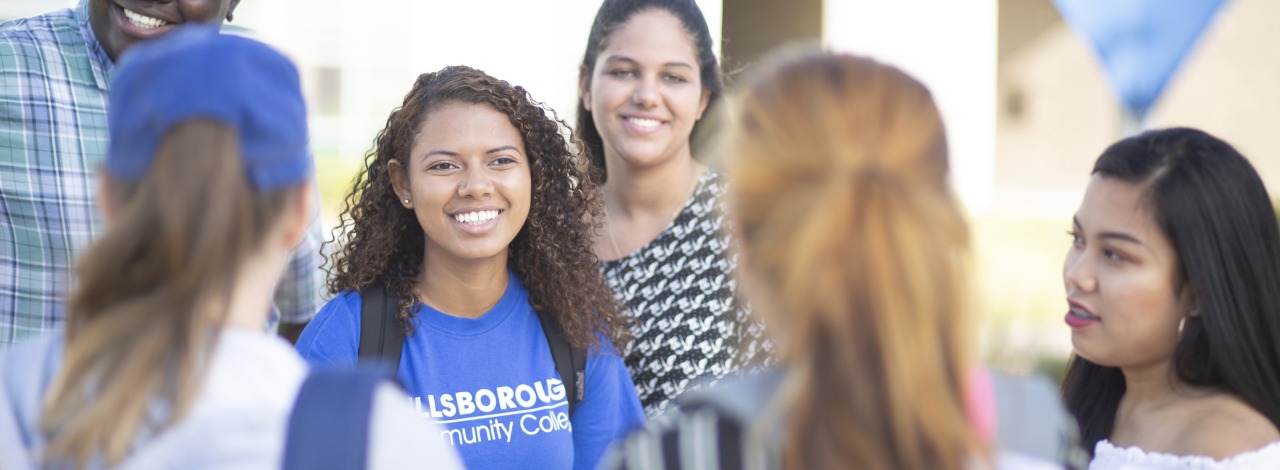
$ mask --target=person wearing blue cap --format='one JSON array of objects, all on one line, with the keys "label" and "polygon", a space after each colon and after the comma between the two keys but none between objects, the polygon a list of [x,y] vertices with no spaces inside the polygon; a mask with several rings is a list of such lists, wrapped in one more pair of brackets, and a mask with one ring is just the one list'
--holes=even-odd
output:
[{"label": "person wearing blue cap", "polygon": [[[70,288],[70,270],[79,254],[104,230],[104,219],[93,203],[98,191],[96,174],[107,150],[107,95],[116,62],[135,46],[165,36],[182,24],[218,24],[231,18],[239,0],[81,0],[75,8],[0,23],[0,208],[0,289],[0,352],[16,341],[58,328],[65,320],[65,297]],[[278,316],[280,334],[294,339],[320,306],[324,276],[321,266],[322,223],[317,205],[302,244],[293,252],[289,269],[273,295],[273,324]]]},{"label": "person wearing blue cap", "polygon": [[[64,333],[19,343],[0,362],[0,468],[52,467],[57,468],[280,468],[293,407],[309,368],[285,340],[264,332],[272,289],[287,268],[289,253],[305,235],[312,205],[306,112],[296,68],[280,53],[248,38],[220,34],[212,27],[187,26],[129,53],[115,74],[108,119],[110,140],[101,180],[100,204],[108,222],[107,230],[79,260]],[[430,423],[416,418],[407,396],[388,384],[374,393],[368,459],[372,467],[433,462],[456,468],[457,458],[438,438]]]},{"label": "person wearing blue cap", "polygon": [[607,445],[644,420],[636,390],[616,348],[628,337],[617,303],[596,266],[592,234],[603,204],[585,161],[573,150],[553,112],[519,87],[462,65],[420,75],[400,107],[391,113],[347,198],[341,226],[349,235],[343,248],[335,251],[330,289],[337,296],[324,306],[300,337],[296,348],[314,365],[346,365],[368,357],[388,358],[422,415],[437,418],[449,428],[442,437],[457,448],[468,468],[594,469]]}]

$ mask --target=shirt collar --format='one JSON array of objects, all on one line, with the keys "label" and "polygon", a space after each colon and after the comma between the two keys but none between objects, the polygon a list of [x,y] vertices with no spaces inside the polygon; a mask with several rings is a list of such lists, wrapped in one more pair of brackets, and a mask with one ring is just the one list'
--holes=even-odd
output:
[{"label": "shirt collar", "polygon": [[89,0],[80,0],[74,11],[74,15],[80,27],[81,34],[87,49],[88,56],[91,64],[93,74],[97,87],[102,90],[108,90],[110,75],[114,65],[98,40],[90,24],[88,12],[88,6]]}]

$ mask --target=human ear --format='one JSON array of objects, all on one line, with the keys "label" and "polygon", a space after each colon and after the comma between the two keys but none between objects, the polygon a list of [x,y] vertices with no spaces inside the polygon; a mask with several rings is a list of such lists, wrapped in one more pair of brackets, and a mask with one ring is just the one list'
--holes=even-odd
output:
[{"label": "human ear", "polygon": [[591,71],[583,64],[579,69],[579,81],[578,88],[581,104],[584,109],[590,110],[590,77]]},{"label": "human ear", "polygon": [[282,241],[287,249],[291,250],[298,246],[306,234],[313,215],[318,216],[312,212],[316,206],[316,192],[312,184],[305,184],[298,189],[289,204],[289,208],[286,212],[284,232]]},{"label": "human ear", "polygon": [[700,101],[698,112],[695,120],[699,120],[701,119],[709,104],[711,93],[711,88],[703,87],[701,96]]},{"label": "human ear", "polygon": [[98,208],[102,213],[106,222],[108,225],[113,222],[115,214],[114,212],[115,208],[110,196],[111,194],[111,182],[105,171],[98,171],[98,195],[95,202]]},{"label": "human ear", "polygon": [[393,190],[396,194],[399,201],[407,208],[412,208],[412,202],[411,192],[409,186],[407,171],[398,159],[391,159],[387,165],[387,171],[393,187]]},{"label": "human ear", "polygon": [[1197,318],[1200,313],[1196,305],[1194,292],[1189,283],[1185,281],[1179,293],[1179,304],[1181,307],[1182,311],[1187,312],[1185,317],[1192,318]]}]

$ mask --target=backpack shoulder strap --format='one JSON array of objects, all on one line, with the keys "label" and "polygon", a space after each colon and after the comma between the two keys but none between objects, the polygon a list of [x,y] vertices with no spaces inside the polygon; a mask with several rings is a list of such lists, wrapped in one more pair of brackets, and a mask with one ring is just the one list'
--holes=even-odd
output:
[{"label": "backpack shoulder strap", "polygon": [[350,369],[324,369],[311,372],[303,382],[289,418],[282,469],[346,468],[353,469],[365,468],[367,460],[370,420],[376,388],[385,376],[377,368],[362,367]]},{"label": "backpack shoulder strap", "polygon": [[559,323],[546,314],[538,313],[538,317],[551,352],[557,371],[561,377],[566,394],[570,416],[572,416],[578,402],[584,398],[585,386],[585,376],[586,350],[579,348],[574,348],[569,344]]},{"label": "backpack shoulder strap", "polygon": [[389,294],[383,283],[376,281],[364,286],[361,290],[362,303],[360,340],[358,354],[358,358],[362,360],[380,361],[389,367],[392,377],[397,372],[404,340],[404,332],[397,319],[398,300]]}]

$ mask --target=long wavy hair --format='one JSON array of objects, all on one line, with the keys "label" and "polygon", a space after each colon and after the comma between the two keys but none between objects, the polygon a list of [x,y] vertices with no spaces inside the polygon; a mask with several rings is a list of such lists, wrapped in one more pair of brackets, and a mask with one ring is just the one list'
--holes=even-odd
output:
[{"label": "long wavy hair", "polygon": [[[721,70],[713,48],[713,42],[706,19],[694,0],[604,0],[594,19],[580,68],[580,74],[588,79],[593,76],[595,64],[601,51],[606,48],[612,34],[638,13],[658,9],[667,11],[676,16],[693,43],[699,65],[701,86],[710,92],[705,115],[710,114],[721,97],[723,85]],[[585,147],[594,170],[592,174],[598,184],[606,181],[604,144],[603,139],[593,120],[593,114],[584,101],[580,92],[577,100],[576,135]],[[699,135],[702,130],[703,119],[694,124],[691,135]]]},{"label": "long wavy hair", "polygon": [[983,453],[964,408],[966,377],[970,366],[967,321],[968,228],[947,183],[948,159],[942,120],[927,88],[896,68],[855,56],[810,52],[776,57],[746,89],[727,152],[731,179],[728,198],[738,231],[744,269],[745,290],[778,342],[779,361],[787,366],[787,378],[770,408],[782,410],[787,425],[781,452],[784,469],[879,468],[920,469],[962,469]]},{"label": "long wavy hair", "polygon": [[[1263,182],[1246,158],[1225,142],[1197,129],[1176,128],[1150,131],[1120,141],[1107,148],[1097,160],[1092,173],[1137,185],[1143,190],[1144,203],[1177,253],[1180,277],[1192,291],[1193,308],[1199,314],[1187,320],[1172,359],[1172,372],[1181,383],[1224,391],[1236,396],[1280,428],[1280,318],[1274,310],[1280,305],[1280,226]],[[1091,454],[1097,442],[1110,436],[1118,407],[1127,385],[1119,368],[1102,366],[1076,355],[1070,361],[1063,387],[1065,403],[1081,424],[1082,443]]]},{"label": "long wavy hair", "polygon": [[412,212],[400,204],[392,186],[387,164],[394,159],[407,167],[410,149],[427,115],[449,103],[484,104],[506,115],[522,137],[529,156],[532,187],[529,216],[510,246],[509,265],[523,280],[533,307],[540,315],[549,315],[564,327],[567,340],[577,348],[598,344],[597,333],[601,333],[621,347],[628,336],[618,304],[601,275],[593,249],[594,235],[603,216],[603,202],[588,163],[574,152],[566,136],[568,131],[549,108],[536,101],[523,89],[469,67],[453,66],[419,76],[400,107],[391,113],[348,194],[334,239],[345,232],[346,243],[332,255],[328,267],[331,277],[328,284],[331,293],[360,289],[371,282],[381,282],[400,299],[399,318],[405,331],[412,332],[413,284],[423,269],[425,233]]},{"label": "long wavy hair", "polygon": [[64,361],[49,390],[41,415],[41,429],[53,436],[45,451],[45,457],[69,460],[46,463],[84,468],[95,456],[111,467],[117,464],[129,453],[142,427],[152,425],[148,417],[157,405],[169,412],[154,434],[177,422],[189,412],[202,388],[208,357],[225,322],[237,275],[250,257],[256,256],[289,204],[301,197],[304,186],[261,192],[250,186],[235,132],[224,124],[197,118],[175,126],[163,140],[145,179],[135,185],[113,179],[105,195],[117,212],[108,229],[85,253],[76,265],[77,284],[68,301]]}]

